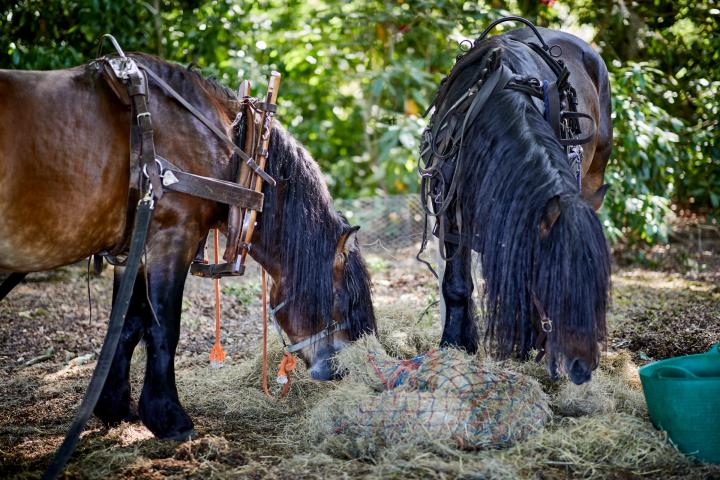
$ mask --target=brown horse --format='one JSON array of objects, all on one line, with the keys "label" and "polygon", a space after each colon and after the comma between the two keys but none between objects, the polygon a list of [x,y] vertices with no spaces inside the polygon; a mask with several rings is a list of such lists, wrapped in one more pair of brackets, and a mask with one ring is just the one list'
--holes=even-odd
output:
[{"label": "brown horse", "polygon": [[[128,215],[130,114],[103,78],[99,61],[60,71],[0,71],[0,272],[35,272],[73,263],[98,252],[110,252],[124,240]],[[276,187],[264,185],[265,204],[253,237],[252,255],[270,274],[275,284],[271,304],[285,303],[277,318],[292,342],[301,342],[335,322],[348,326],[299,351],[315,379],[328,379],[334,375],[330,357],[347,342],[375,328],[368,275],[351,228],[335,210],[318,166],[300,144],[279,126],[272,131],[267,170],[277,181]],[[174,357],[179,335],[181,304],[186,276],[195,252],[211,227],[226,228],[227,206],[176,192],[166,192],[156,205],[147,240],[145,262],[137,279],[118,349],[95,412],[107,425],[138,418],[159,438],[185,438],[192,432],[193,424],[178,400],[174,372]],[[238,166],[233,163],[230,148],[150,80],[149,85],[149,107],[155,127],[155,142],[158,154],[190,173],[232,181]],[[239,105],[235,93],[195,72],[147,55],[134,54],[131,58],[152,70],[230,137]],[[131,396],[128,373],[133,350],[141,339],[147,344],[147,363],[144,384],[137,407]],[[124,269],[115,267],[115,294]]]},{"label": "brown horse", "polygon": [[[502,358],[513,354],[526,359],[532,347],[544,352],[547,369],[554,379],[563,371],[577,384],[588,381],[599,360],[599,344],[606,340],[606,316],[610,279],[610,258],[601,223],[594,211],[600,208],[607,188],[602,179],[612,148],[611,103],[607,67],[589,45],[570,34],[539,28],[550,56],[542,56],[540,41],[532,29],[525,28],[477,41],[457,62],[438,90],[425,145],[424,191],[437,215],[446,199],[448,205],[437,227],[448,258],[442,280],[444,328],[441,343],[475,351],[478,347],[478,330],[472,298],[473,286],[470,250],[478,251],[481,276],[484,281],[482,313],[486,326],[486,341]],[[559,57],[567,68],[571,85],[577,94],[577,112],[584,112],[591,118],[580,118],[577,136],[590,135],[583,145],[582,156],[569,156],[552,124],[552,111],[570,109],[567,100],[561,105],[548,86],[559,80],[557,71],[563,66],[550,57]]]}]

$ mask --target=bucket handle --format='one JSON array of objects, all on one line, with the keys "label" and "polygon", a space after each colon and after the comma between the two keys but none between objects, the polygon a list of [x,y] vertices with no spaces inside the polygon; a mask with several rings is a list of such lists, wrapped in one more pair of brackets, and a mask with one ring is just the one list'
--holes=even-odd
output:
[{"label": "bucket handle", "polygon": [[[658,378],[699,378],[694,373],[682,367],[673,365],[668,365],[660,368],[656,370],[655,375]],[[678,377],[677,373],[682,374]],[[675,373],[675,375],[672,374]]]},{"label": "bucket handle", "polygon": [[708,350],[707,354],[720,354],[720,342],[719,342],[715,344]]}]

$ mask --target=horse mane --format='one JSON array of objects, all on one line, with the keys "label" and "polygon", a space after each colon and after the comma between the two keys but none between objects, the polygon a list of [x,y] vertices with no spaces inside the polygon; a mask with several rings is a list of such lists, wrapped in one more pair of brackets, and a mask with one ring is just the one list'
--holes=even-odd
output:
[{"label": "horse mane", "polygon": [[[271,134],[267,171],[277,182],[276,188],[266,184],[264,188],[265,200],[259,223],[262,245],[278,245],[283,277],[283,290],[292,321],[309,318],[317,328],[331,325],[333,302],[333,263],[337,241],[348,226],[344,218],[334,210],[332,200],[319,167],[304,147],[276,122]],[[345,265],[344,286],[350,297],[349,327],[348,331],[351,341],[375,328],[375,319],[372,305],[370,278],[355,239],[349,249]]]},{"label": "horse mane", "polygon": [[[565,153],[542,114],[527,94],[505,89],[493,95],[466,131],[462,162],[463,168],[458,197],[462,211],[463,238],[471,239],[473,249],[479,253],[479,263],[485,283],[482,296],[486,344],[503,358],[513,354],[526,357],[533,346],[537,316],[533,301],[534,294],[553,322],[553,333],[548,340],[556,345],[571,343],[588,351],[596,351],[597,343],[606,339],[605,311],[609,301],[610,258],[601,223],[593,210],[579,195],[574,172]],[[494,37],[482,42],[460,59],[439,89],[435,106],[439,118],[477,79],[480,62],[485,52],[495,47],[501,47],[501,62],[515,72],[522,75],[536,71],[535,64],[527,60],[528,48],[515,40]],[[540,225],[547,203],[556,196],[562,213],[545,238],[541,238]]]}]

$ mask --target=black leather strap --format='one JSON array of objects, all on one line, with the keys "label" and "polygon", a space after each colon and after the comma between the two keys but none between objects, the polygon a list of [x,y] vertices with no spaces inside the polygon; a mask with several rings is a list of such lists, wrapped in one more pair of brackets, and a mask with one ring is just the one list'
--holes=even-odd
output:
[{"label": "black leather strap", "polygon": [[589,132],[582,136],[575,138],[560,138],[559,143],[564,146],[581,145],[589,142],[596,136],[596,127],[595,120],[588,114],[582,112],[566,111],[560,112],[560,121],[567,119],[579,119],[583,118],[590,121],[590,127]]},{"label": "black leather strap", "polygon": [[152,217],[153,203],[151,199],[143,199],[138,203],[130,249],[126,267],[112,309],[106,335],[97,363],[85,395],[71,426],[48,468],[42,478],[46,480],[57,478],[64,468],[72,454],[79,438],[96,405],[108,375],[117,348],[126,314],[128,310],[135,282],[140,266],[150,223]]},{"label": "black leather strap", "polygon": [[156,155],[154,141],[154,133],[151,115],[147,106],[147,91],[146,80],[143,75],[131,75],[128,89],[136,115],[134,122],[136,122],[139,130],[140,146],[140,165],[143,173],[146,173],[153,188],[153,196],[157,199],[161,199],[163,192],[163,188],[161,178],[161,171],[155,160]]}]

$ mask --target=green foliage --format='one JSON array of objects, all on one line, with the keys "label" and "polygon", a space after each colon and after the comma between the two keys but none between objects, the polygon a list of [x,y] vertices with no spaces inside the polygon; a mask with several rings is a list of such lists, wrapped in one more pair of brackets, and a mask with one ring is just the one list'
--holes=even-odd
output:
[{"label": "green foliage", "polygon": [[460,0],[288,0],[155,0],[126,2],[111,0],[15,0],[0,6],[0,68],[49,69],[77,65],[95,57],[98,37],[105,32],[114,34],[126,50],[151,52],[181,63],[195,62],[229,86],[236,86],[243,77],[252,80],[255,94],[263,90],[265,76],[273,69],[283,73],[280,96],[280,119],[306,144],[326,174],[333,196],[344,197],[417,192],[417,148],[425,121],[421,116],[442,76],[452,67],[461,38],[473,38],[485,25],[502,14],[522,14],[542,25],[559,28],[563,23],[589,25],[595,33],[595,43],[611,69],[616,147],[606,177],[611,186],[602,216],[612,241],[653,243],[666,240],[671,203],[720,216],[720,142],[717,135],[720,104],[720,8],[716,0],[632,2],[616,0],[567,0],[550,8],[534,0],[467,2]]},{"label": "green foliage", "polygon": [[658,241],[667,242],[667,219],[670,214],[669,199],[674,193],[676,173],[679,169],[679,159],[683,153],[679,135],[685,128],[684,123],[650,101],[652,97],[661,94],[662,86],[657,82],[662,76],[662,72],[644,63],[633,63],[614,70],[611,83],[612,89],[614,136],[615,142],[613,155],[616,160],[608,171],[606,181],[612,186],[605,199],[604,221],[608,235],[613,242],[621,240],[641,240],[647,243]]},{"label": "green foliage", "polygon": [[689,207],[716,219],[720,216],[720,139],[717,134],[720,108],[720,6],[716,0],[632,2],[579,0],[571,3],[581,22],[597,26],[595,39],[612,73],[615,147],[608,173],[611,189],[605,204],[605,224],[610,237],[630,243],[637,241],[649,244],[666,241],[671,202],[679,209]]},{"label": "green foliage", "polygon": [[257,300],[261,294],[261,284],[257,281],[242,281],[238,282],[228,283],[222,287],[222,294],[234,297],[241,305],[247,305]]}]

